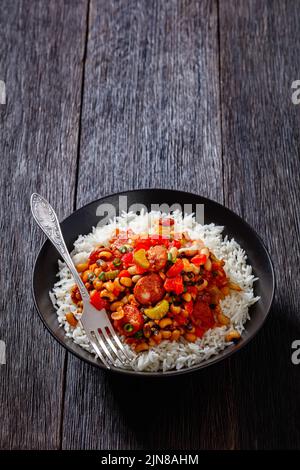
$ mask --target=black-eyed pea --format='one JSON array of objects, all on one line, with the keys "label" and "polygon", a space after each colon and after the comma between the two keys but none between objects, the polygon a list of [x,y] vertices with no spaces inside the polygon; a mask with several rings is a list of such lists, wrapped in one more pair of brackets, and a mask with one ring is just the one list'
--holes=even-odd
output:
[{"label": "black-eyed pea", "polygon": [[205,263],[204,265],[204,269],[208,271],[211,271],[212,267],[212,263],[210,259],[211,258],[208,258]]},{"label": "black-eyed pea", "polygon": [[150,337],[152,333],[150,322],[148,323],[146,323],[143,328],[143,333],[146,338],[150,338]]},{"label": "black-eyed pea", "polygon": [[79,273],[83,272],[88,269],[89,265],[89,263],[87,262],[83,263],[80,263],[76,265],[76,268]]},{"label": "black-eyed pea", "polygon": [[88,282],[89,279],[92,274],[93,276],[93,271],[89,270],[85,270],[87,271],[84,271],[82,276],[82,280],[84,283]]},{"label": "black-eyed pea", "polygon": [[107,260],[111,259],[113,255],[112,254],[111,252],[107,251],[101,251],[103,252],[99,253],[98,258],[100,259]]},{"label": "black-eyed pea", "polygon": [[122,277],[120,278],[120,282],[123,286],[127,287],[130,287],[132,284],[132,279],[129,277]]},{"label": "black-eyed pea", "polygon": [[238,331],[234,330],[230,331],[225,337],[225,341],[227,342],[236,341],[240,339],[241,337],[240,333]]},{"label": "black-eyed pea", "polygon": [[192,263],[190,263],[191,268],[191,272],[196,275],[198,275],[200,272],[200,266],[197,266]]},{"label": "black-eyed pea", "polygon": [[190,293],[187,292],[183,294],[182,297],[186,302],[190,302],[192,299],[192,297]]},{"label": "black-eyed pea", "polygon": [[191,333],[185,333],[184,337],[187,341],[191,342],[195,342],[197,338],[195,334]]},{"label": "black-eyed pea", "polygon": [[198,291],[202,291],[203,290],[207,287],[208,283],[209,282],[205,279],[204,279],[201,285],[197,287],[198,289]]},{"label": "black-eyed pea", "polygon": [[202,254],[207,256],[208,257],[210,253],[208,248],[206,247],[205,247],[201,249],[200,252]]},{"label": "black-eyed pea", "polygon": [[230,288],[227,286],[221,288],[222,293],[226,296],[230,294]]},{"label": "black-eyed pea", "polygon": [[111,318],[114,320],[121,320],[124,316],[124,311],[122,310],[118,310],[116,311],[111,314]]},{"label": "black-eyed pea", "polygon": [[111,281],[107,281],[109,282],[105,282],[103,285],[103,288],[108,290],[109,292],[113,292],[113,291],[115,287],[114,288],[114,283]]},{"label": "black-eyed pea", "polygon": [[162,340],[162,335],[160,331],[156,330],[153,335],[152,337],[156,344],[160,344],[160,343]]},{"label": "black-eyed pea", "polygon": [[171,335],[171,340],[173,341],[177,341],[179,338],[181,334],[180,330],[177,329],[173,331]]},{"label": "black-eyed pea", "polygon": [[171,331],[163,330],[162,329],[161,334],[163,339],[170,339],[172,334],[172,332]]},{"label": "black-eyed pea", "polygon": [[176,315],[179,314],[180,314],[181,310],[181,307],[180,306],[176,306],[173,304],[171,304],[170,309],[171,312]]},{"label": "black-eyed pea", "polygon": [[221,312],[219,312],[217,316],[218,322],[222,325],[228,325],[230,323],[230,319],[224,314]]},{"label": "black-eyed pea", "polygon": [[195,331],[195,327],[191,324],[189,324],[186,328],[188,329],[188,333],[194,333]]},{"label": "black-eyed pea", "polygon": [[193,267],[192,269],[191,264],[186,257],[182,259],[183,263],[183,271],[186,272],[192,272],[192,271]]},{"label": "black-eyed pea", "polygon": [[132,275],[136,275],[137,273],[137,271],[136,266],[130,266],[128,269],[129,274]]},{"label": "black-eyed pea", "polygon": [[100,296],[102,298],[107,298],[110,302],[114,302],[112,301],[116,300],[116,296],[111,292],[109,292],[109,291],[105,289],[101,291]]},{"label": "black-eyed pea", "polygon": [[67,312],[65,316],[66,320],[72,327],[76,327],[78,322],[73,313],[71,312]]},{"label": "black-eyed pea", "polygon": [[122,309],[123,305],[122,301],[116,301],[114,302],[110,305],[110,310],[113,311],[117,311],[120,306]]},{"label": "black-eyed pea", "polygon": [[163,318],[163,319],[159,321],[159,324],[160,328],[164,329],[165,328],[168,326],[172,325],[173,322],[172,321],[170,318]]},{"label": "black-eyed pea", "polygon": [[122,292],[123,291],[125,290],[125,286],[124,286],[120,283],[120,279],[119,278],[115,278],[113,282],[114,283],[114,287]]},{"label": "black-eyed pea", "polygon": [[241,291],[242,290],[240,286],[236,283],[232,282],[229,282],[228,287],[233,290],[237,291]]},{"label": "black-eyed pea", "polygon": [[189,312],[187,310],[183,309],[181,309],[181,314],[186,318],[190,317],[189,316]]},{"label": "black-eyed pea", "polygon": [[145,351],[149,349],[149,347],[147,343],[144,342],[139,344],[135,347],[135,352],[139,353],[140,352]]},{"label": "black-eyed pea", "polygon": [[93,285],[94,289],[98,290],[97,291],[101,289],[103,285],[103,282],[98,279],[97,279],[93,281]]}]

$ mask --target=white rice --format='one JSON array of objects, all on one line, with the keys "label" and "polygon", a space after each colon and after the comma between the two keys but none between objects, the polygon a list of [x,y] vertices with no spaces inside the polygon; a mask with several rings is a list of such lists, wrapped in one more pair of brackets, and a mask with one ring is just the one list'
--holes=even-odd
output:
[{"label": "white rice", "polygon": [[[172,214],[178,226],[184,224],[184,229],[194,240],[201,239],[215,255],[225,261],[225,271],[232,281],[237,283],[243,288],[241,292],[232,291],[221,303],[221,307],[225,315],[229,317],[231,321],[230,325],[215,328],[207,331],[203,337],[194,343],[190,343],[181,338],[179,342],[164,341],[159,345],[145,352],[137,354],[133,362],[134,368],[139,371],[154,371],[186,368],[205,360],[218,353],[231,343],[225,341],[226,334],[234,328],[242,333],[249,318],[249,307],[260,299],[254,296],[253,284],[256,279],[253,275],[251,266],[246,263],[247,257],[245,252],[234,239],[222,238],[223,227],[212,224],[208,225],[201,225],[195,222],[193,215],[183,215],[178,211]],[[75,242],[72,257],[75,264],[85,262],[92,250],[101,244],[107,245],[113,235],[117,223],[120,228],[130,228],[137,233],[148,231],[149,215],[152,220],[156,220],[162,215],[158,211],[147,214],[136,215],[132,213],[124,213],[106,226],[93,228],[91,233],[84,236],[80,235]],[[67,337],[73,338],[74,342],[93,354],[94,352],[84,331],[79,325],[73,329],[66,320],[65,314],[70,311],[76,314],[76,307],[72,302],[70,293],[74,280],[65,264],[59,261],[58,281],[49,295],[57,312],[59,324],[64,328]]]}]

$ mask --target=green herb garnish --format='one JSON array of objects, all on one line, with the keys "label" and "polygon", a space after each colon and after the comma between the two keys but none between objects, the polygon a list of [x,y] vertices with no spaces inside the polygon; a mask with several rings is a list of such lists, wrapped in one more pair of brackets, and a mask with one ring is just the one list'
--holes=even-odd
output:
[{"label": "green herb garnish", "polygon": [[125,324],[124,324],[123,328],[127,333],[128,331],[128,333],[133,331],[134,327],[131,325],[133,324],[127,323]]}]

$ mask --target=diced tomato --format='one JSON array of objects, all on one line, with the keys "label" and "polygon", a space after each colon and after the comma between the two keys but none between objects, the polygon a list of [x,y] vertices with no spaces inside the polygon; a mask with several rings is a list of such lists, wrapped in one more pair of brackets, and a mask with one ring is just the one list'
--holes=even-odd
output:
[{"label": "diced tomato", "polygon": [[[122,334],[126,336],[132,336],[143,327],[144,323],[143,316],[139,310],[136,306],[127,304],[124,308],[124,316],[122,319],[114,321],[114,325],[118,330]],[[129,325],[132,328],[128,328]]]},{"label": "diced tomato", "polygon": [[191,302],[184,302],[184,308],[189,314],[190,315],[192,314],[193,310],[193,301],[189,301]]},{"label": "diced tomato", "polygon": [[227,283],[227,277],[225,272],[223,268],[220,264],[220,263],[213,262],[212,265],[212,271],[211,269],[212,277],[214,280],[215,284],[219,287],[222,287],[226,285]]},{"label": "diced tomato", "polygon": [[121,270],[119,274],[118,273],[118,277],[130,277],[130,272],[129,274],[128,270]]},{"label": "diced tomato", "polygon": [[178,295],[182,293],[184,289],[182,276],[179,275],[173,278],[167,278],[164,283],[164,287],[167,292],[173,292],[177,294]]},{"label": "diced tomato", "polygon": [[209,328],[213,327],[215,323],[213,312],[210,308],[208,303],[202,300],[203,299],[198,299],[195,303],[191,317],[194,324],[198,326]]},{"label": "diced tomato", "polygon": [[146,238],[144,239],[140,239],[136,241],[135,248],[136,251],[140,249],[144,249],[147,250],[149,249],[151,245],[151,241],[150,238]]},{"label": "diced tomato", "polygon": [[207,256],[204,254],[201,254],[194,256],[191,260],[192,263],[197,266],[203,265],[205,264],[207,260]]},{"label": "diced tomato", "polygon": [[188,319],[184,316],[180,314],[176,315],[175,321],[179,324],[177,325],[185,325],[188,321]]},{"label": "diced tomato", "polygon": [[195,327],[195,334],[198,338],[202,338],[204,334],[207,330],[207,328],[196,326]]},{"label": "diced tomato", "polygon": [[106,300],[100,297],[100,293],[98,291],[94,291],[90,296],[90,302],[95,308],[99,310],[106,309],[108,308],[108,305]]},{"label": "diced tomato", "polygon": [[197,295],[198,294],[198,290],[196,286],[188,286],[187,288],[187,292],[193,295]]},{"label": "diced tomato", "polygon": [[136,274],[140,274],[139,275],[146,273],[148,270],[144,268],[140,267],[142,266],[135,265],[136,270]]},{"label": "diced tomato", "polygon": [[166,274],[168,278],[169,277],[172,278],[177,276],[180,274],[184,267],[183,261],[181,259],[177,259],[175,263],[169,269]]},{"label": "diced tomato", "polygon": [[133,253],[131,252],[124,254],[121,259],[123,264],[123,266],[125,269],[133,265]]}]

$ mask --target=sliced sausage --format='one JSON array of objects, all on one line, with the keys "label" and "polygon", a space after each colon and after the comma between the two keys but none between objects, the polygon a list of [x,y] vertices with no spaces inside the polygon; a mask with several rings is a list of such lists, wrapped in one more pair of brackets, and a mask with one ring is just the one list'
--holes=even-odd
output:
[{"label": "sliced sausage", "polygon": [[136,284],[134,290],[134,295],[138,302],[143,305],[147,305],[156,303],[160,301],[163,297],[165,293],[163,286],[163,282],[160,276],[156,273],[152,273],[141,278]]},{"label": "sliced sausage", "polygon": [[147,257],[149,261],[151,266],[150,269],[154,271],[158,271],[162,270],[165,266],[167,262],[167,250],[165,246],[159,245],[155,245],[157,246],[153,246],[148,250],[147,254]]},{"label": "sliced sausage", "polygon": [[[143,327],[144,323],[143,316],[139,310],[136,306],[128,304],[124,306],[124,317],[119,320],[115,320],[114,325],[117,330],[123,335],[128,337],[133,335]],[[132,328],[127,328],[129,324]]]}]

